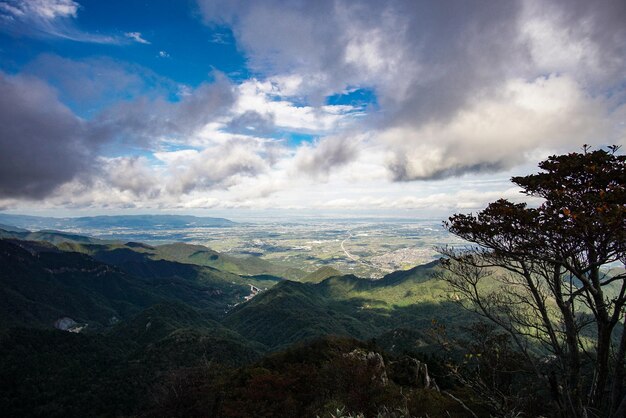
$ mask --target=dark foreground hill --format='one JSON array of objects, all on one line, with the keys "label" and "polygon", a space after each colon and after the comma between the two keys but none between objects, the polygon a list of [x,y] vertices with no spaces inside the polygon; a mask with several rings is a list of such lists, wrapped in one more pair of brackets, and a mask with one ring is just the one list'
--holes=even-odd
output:
[{"label": "dark foreground hill", "polygon": [[[408,417],[412,416],[435,417],[464,417],[467,411],[445,391],[424,384],[424,375],[420,373],[422,362],[407,356],[390,356],[383,353],[377,346],[347,338],[327,337],[296,345],[284,351],[267,356],[263,359],[238,369],[221,373],[205,368],[187,369],[169,377],[169,381],[154,405],[145,415],[152,417],[173,416],[270,417],[284,418],[299,417],[331,417],[348,416],[348,411],[359,411],[365,416]],[[485,411],[481,405],[470,403],[479,412]]]},{"label": "dark foreground hill", "polygon": [[139,414],[148,409],[159,386],[173,371],[213,364],[217,367],[233,367],[249,363],[260,357],[263,348],[252,344],[216,323],[202,318],[190,308],[178,305],[160,304],[152,307],[123,324],[119,324],[106,333],[71,333],[52,329],[14,328],[4,331],[0,337],[0,380],[2,384],[0,403],[4,416],[43,416],[74,417],[97,416],[125,416]]}]

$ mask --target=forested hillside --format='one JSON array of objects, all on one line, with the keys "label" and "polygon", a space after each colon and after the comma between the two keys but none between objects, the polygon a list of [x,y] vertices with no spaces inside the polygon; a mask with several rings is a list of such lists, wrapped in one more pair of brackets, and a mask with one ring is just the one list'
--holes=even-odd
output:
[{"label": "forested hillside", "polygon": [[[401,387],[427,400],[430,416],[460,408],[453,400],[415,381],[419,372],[414,363],[414,382],[393,379],[393,373],[407,374],[389,369],[382,359],[396,362],[408,353],[417,358],[430,355],[438,350],[437,336],[430,332],[434,320],[451,319],[460,324],[470,323],[465,313],[449,302],[443,284],[432,276],[437,264],[422,266],[375,280],[342,275],[328,267],[303,278],[302,283],[259,272],[259,264],[240,259],[237,267],[224,272],[208,264],[224,256],[207,248],[182,244],[156,247],[144,244],[99,242],[86,237],[52,232],[4,231],[0,241],[1,345],[0,375],[6,387],[2,400],[2,409],[17,416],[154,415],[190,408],[198,415],[201,407],[218,408],[220,416],[249,416],[257,405],[249,396],[267,396],[281,385],[289,385],[291,406],[269,402],[257,416],[289,416],[297,410],[306,415],[335,413],[337,409],[358,407],[370,410],[402,406]],[[346,373],[364,373],[364,386],[370,373],[390,373],[387,383],[368,389],[374,398],[352,399],[364,388],[351,388],[348,377],[329,372],[328,367],[339,367]],[[318,387],[313,379],[300,388],[287,383],[306,378],[291,371],[293,362],[304,365],[308,378],[329,379],[347,392],[330,394]],[[383,364],[373,370],[359,359],[345,360],[347,354],[368,348],[364,353],[379,356]],[[190,404],[177,404],[171,385],[188,385],[195,381],[199,386],[186,389]],[[201,394],[219,390],[225,399],[200,400]],[[36,386],[38,395],[25,397]],[[269,353],[288,349],[278,357]],[[247,270],[245,276],[231,272]],[[280,360],[292,357],[297,352],[297,360]],[[420,410],[416,403],[410,410]]]}]

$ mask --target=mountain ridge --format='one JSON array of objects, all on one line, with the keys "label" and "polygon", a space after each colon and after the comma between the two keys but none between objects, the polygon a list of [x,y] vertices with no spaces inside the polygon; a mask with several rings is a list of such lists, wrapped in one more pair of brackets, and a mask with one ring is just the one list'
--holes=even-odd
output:
[{"label": "mountain ridge", "polygon": [[120,227],[127,228],[148,228],[160,227],[173,229],[195,227],[228,227],[238,224],[226,218],[207,217],[199,217],[190,215],[152,214],[124,215],[108,215],[58,218],[54,217],[45,217],[0,213],[0,223],[16,228],[35,229],[100,228]]}]

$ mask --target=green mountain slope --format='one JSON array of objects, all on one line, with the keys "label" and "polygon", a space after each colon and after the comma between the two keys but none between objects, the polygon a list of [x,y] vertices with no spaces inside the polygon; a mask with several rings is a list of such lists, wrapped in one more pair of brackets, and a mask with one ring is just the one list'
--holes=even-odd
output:
[{"label": "green mountain slope", "polygon": [[224,324],[244,336],[272,347],[281,347],[294,342],[328,334],[345,335],[361,339],[376,337],[397,329],[419,330],[419,339],[423,340],[414,345],[418,347],[434,342],[424,333],[431,328],[433,321],[451,321],[460,327],[476,319],[448,300],[445,283],[433,278],[433,271],[438,268],[436,262],[406,271],[395,273],[378,280],[364,279],[349,275],[332,277],[318,283],[283,282],[230,311],[225,318]]},{"label": "green mountain slope", "polygon": [[155,251],[154,258],[159,258],[167,260],[212,267],[224,271],[240,275],[270,275],[295,280],[305,276],[307,273],[300,270],[276,265],[266,260],[254,256],[244,257],[238,257],[222,254],[200,245],[194,245],[179,243],[162,245],[155,247]]},{"label": "green mountain slope", "polygon": [[366,309],[374,308],[389,309],[409,306],[422,303],[438,303],[447,301],[447,284],[433,278],[439,262],[432,262],[428,264],[418,266],[408,270],[398,271],[387,275],[380,279],[375,280],[360,278],[351,275],[328,278],[319,284],[320,291],[328,297],[340,300],[356,300],[361,299],[366,302],[367,306],[363,305]]},{"label": "green mountain slope", "polygon": [[[249,282],[264,283],[208,268],[172,262],[151,260],[143,254],[119,249],[100,253],[96,252],[96,258],[81,253],[61,251],[50,244],[36,242],[0,240],[0,302],[0,323],[5,326],[24,325],[49,327],[59,318],[68,317],[78,323],[87,323],[96,328],[107,326],[116,319],[125,318],[153,304],[164,301],[180,301],[205,312],[212,317],[219,317],[231,306],[243,300],[250,292]],[[96,259],[99,254],[108,264]]]},{"label": "green mountain slope", "polygon": [[298,281],[305,283],[318,283],[328,278],[343,275],[340,271],[330,266],[323,266],[317,270],[303,277]]},{"label": "green mountain slope", "polygon": [[150,290],[147,283],[140,283],[131,279],[124,273],[108,265],[97,262],[86,255],[62,252],[48,248],[34,250],[32,246],[0,239],[0,319],[3,326],[24,325],[51,327],[58,318],[69,317],[80,323],[88,323],[93,327],[101,327],[106,325],[116,317],[126,317],[162,299]]},{"label": "green mountain slope", "polygon": [[171,364],[188,365],[200,359],[228,364],[239,364],[248,362],[258,358],[260,353],[267,349],[260,344],[247,341],[241,336],[217,322],[207,318],[197,311],[182,303],[160,303],[150,307],[127,321],[121,322],[107,332],[106,335],[111,338],[128,341],[135,347],[134,359],[166,367]]},{"label": "green mountain slope", "polygon": [[310,284],[285,281],[264,292],[229,312],[223,323],[228,327],[236,331],[245,337],[272,347],[276,347],[319,336],[331,334],[350,335],[360,338],[366,338],[376,333],[376,329],[348,314],[353,311],[352,307],[336,304],[322,295],[314,285]]}]

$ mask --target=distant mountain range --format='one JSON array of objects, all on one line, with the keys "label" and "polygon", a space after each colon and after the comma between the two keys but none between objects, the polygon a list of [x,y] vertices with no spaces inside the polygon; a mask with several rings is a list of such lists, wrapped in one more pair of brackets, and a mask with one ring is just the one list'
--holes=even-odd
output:
[{"label": "distant mountain range", "polygon": [[189,215],[128,215],[58,218],[8,214],[0,212],[0,224],[5,224],[1,229],[14,228],[25,228],[30,230],[53,229],[97,229],[118,228],[141,229],[174,229],[200,227],[228,227],[237,224],[230,220],[222,218],[187,216]]}]

